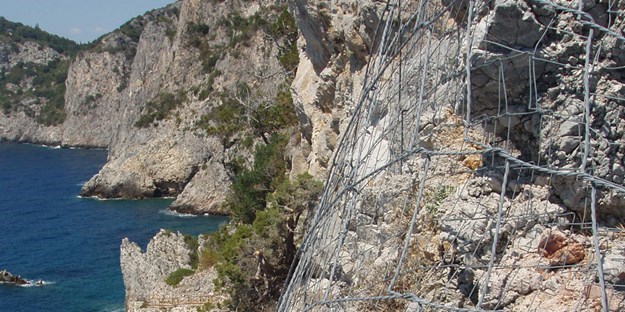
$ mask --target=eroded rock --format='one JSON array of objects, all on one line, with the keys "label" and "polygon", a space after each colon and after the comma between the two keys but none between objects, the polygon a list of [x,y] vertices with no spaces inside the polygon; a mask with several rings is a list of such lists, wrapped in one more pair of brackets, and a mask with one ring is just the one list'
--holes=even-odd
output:
[{"label": "eroded rock", "polygon": [[0,271],[0,283],[12,284],[20,286],[21,285],[25,285],[29,283],[26,279],[23,278],[18,275],[14,275],[7,271],[7,270],[4,270]]},{"label": "eroded rock", "polygon": [[168,285],[165,280],[173,272],[179,269],[191,269],[191,254],[196,251],[189,249],[182,234],[161,230],[149,243],[144,253],[136,243],[130,242],[127,238],[122,241],[120,252],[120,260],[126,294],[126,311],[151,311],[156,308],[163,308],[173,311],[195,311],[197,307],[210,300],[218,301],[221,297],[215,291],[213,281],[216,277],[216,273],[213,269],[197,272],[190,276],[184,277],[178,285]]}]

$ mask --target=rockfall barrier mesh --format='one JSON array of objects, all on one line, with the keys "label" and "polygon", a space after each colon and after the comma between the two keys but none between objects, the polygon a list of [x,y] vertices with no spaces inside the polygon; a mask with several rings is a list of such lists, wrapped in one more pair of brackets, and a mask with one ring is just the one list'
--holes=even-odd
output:
[{"label": "rockfall barrier mesh", "polygon": [[622,35],[624,7],[619,1],[585,1],[499,0],[487,2],[454,0],[428,1],[393,1],[385,3],[360,97],[336,151],[319,206],[309,217],[308,226],[278,305],[278,311],[355,311],[376,310],[435,311],[509,310],[522,311],[625,310],[625,232],[624,227],[625,205],[623,181],[625,78],[625,39]]}]

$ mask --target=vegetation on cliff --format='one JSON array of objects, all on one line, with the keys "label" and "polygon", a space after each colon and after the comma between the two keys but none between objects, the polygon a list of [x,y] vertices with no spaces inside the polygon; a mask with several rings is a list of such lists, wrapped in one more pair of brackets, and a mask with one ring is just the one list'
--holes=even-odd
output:
[{"label": "vegetation on cliff", "polygon": [[278,59],[285,69],[294,74],[299,62],[299,54],[297,48],[297,40],[298,36],[297,27],[294,19],[285,6],[281,11],[275,22],[269,25],[268,32],[273,38],[282,38],[283,44],[279,45],[280,49]]},{"label": "vegetation on cliff", "polygon": [[228,15],[220,24],[229,39],[226,45],[211,45],[204,38],[212,33],[207,25],[191,25],[187,31],[187,43],[199,50],[204,61],[202,66],[211,77],[215,76],[215,66],[225,53],[237,55],[235,47],[249,45],[253,35],[260,32],[278,46],[277,59],[287,73],[285,81],[277,84],[277,92],[268,97],[265,90],[258,90],[242,81],[236,84],[235,90],[222,92],[219,96],[221,104],[213,108],[210,113],[202,116],[196,125],[210,135],[218,136],[226,147],[258,139],[262,140],[255,146],[252,165],[246,166],[243,160],[235,158],[228,166],[234,175],[231,187],[225,203],[232,216],[231,223],[210,236],[199,257],[199,270],[215,268],[218,274],[215,284],[230,296],[229,307],[238,310],[257,310],[269,306],[276,300],[285,281],[297,250],[297,233],[303,227],[300,218],[314,205],[323,185],[306,173],[290,180],[287,174],[291,166],[285,155],[288,142],[297,120],[289,86],[299,59],[296,43],[298,34],[295,22],[285,5],[263,9],[247,18],[235,13]]},{"label": "vegetation on cliff", "polygon": [[194,274],[194,270],[181,268],[169,274],[165,281],[168,285],[172,286],[176,286],[182,281],[184,277],[189,276]]},{"label": "vegetation on cliff", "polygon": [[[174,4],[162,9],[157,9],[132,19],[121,26],[116,32],[127,39],[104,44],[103,41],[109,34],[103,36],[87,44],[78,44],[71,40],[45,32],[39,28],[12,22],[0,16],[0,57],[0,61],[7,62],[5,69],[0,69],[0,105],[5,116],[18,112],[23,112],[40,124],[51,126],[60,125],[65,119],[65,83],[70,63],[79,52],[87,50],[114,53],[123,53],[128,60],[132,60],[136,54],[136,46],[147,23],[151,21],[166,28],[166,34],[171,40],[176,32],[174,20],[179,14],[178,5]],[[145,126],[154,121],[163,119],[177,102],[169,104],[157,99],[153,102],[148,104],[146,116],[136,123]],[[34,61],[21,61],[12,64],[8,62],[12,55],[18,55],[29,49],[42,55],[29,56]],[[116,69],[123,78],[118,90],[120,92],[128,86],[128,68]],[[58,55],[51,55],[43,49],[53,49]],[[36,46],[26,46],[30,43]]]},{"label": "vegetation on cliff", "polygon": [[174,94],[166,92],[162,92],[153,99],[148,101],[143,111],[143,113],[135,124],[136,127],[143,128],[148,127],[157,121],[163,120],[169,116],[170,112],[174,110],[187,100],[187,95],[185,91],[180,90]]},{"label": "vegetation on cliff", "polygon": [[179,269],[171,272],[165,279],[166,284],[176,287],[186,276],[194,274],[196,270],[215,269],[218,278],[213,281],[218,290],[228,295],[229,300],[220,303],[218,298],[213,301],[207,302],[206,307],[220,306],[234,310],[251,311],[269,308],[275,303],[286,280],[292,262],[296,260],[296,253],[304,224],[303,219],[315,205],[322,190],[322,184],[307,173],[292,179],[288,177],[290,166],[285,153],[288,129],[270,135],[269,144],[260,143],[255,147],[253,164],[248,166],[236,161],[231,166],[234,173],[233,182],[225,204],[232,213],[232,221],[217,232],[207,235],[207,239],[202,242],[201,252],[197,253],[199,245],[197,237],[185,235],[185,243],[192,252],[189,264],[193,270],[187,269]]},{"label": "vegetation on cliff", "polygon": [[300,217],[313,207],[321,191],[322,184],[306,173],[290,181],[287,175],[290,165],[285,156],[285,150],[288,140],[286,136],[287,130],[273,132],[266,144],[258,144],[255,149],[253,166],[247,167],[235,162],[231,165],[235,176],[225,204],[232,213],[232,223],[210,236],[199,258],[199,269],[207,269],[213,267],[217,270],[218,278],[214,283],[230,295],[230,308],[247,310],[256,309],[260,306],[269,305],[276,299],[287,277],[288,271],[296,252],[296,230],[300,225]]},{"label": "vegetation on cliff", "polygon": [[[70,61],[66,60],[56,59],[44,65],[31,62],[26,63],[21,62],[12,67],[7,73],[0,72],[0,100],[3,112],[8,115],[12,112],[19,110],[23,111],[29,116],[34,118],[39,123],[46,125],[57,125],[63,122],[65,115],[64,107],[65,97],[65,82]],[[38,114],[32,105],[40,106]]]},{"label": "vegetation on cliff", "polygon": [[219,137],[226,146],[231,146],[240,132],[249,131],[253,136],[261,138],[268,145],[270,140],[267,135],[296,125],[297,121],[292,98],[286,83],[280,85],[279,90],[274,98],[268,100],[259,94],[253,94],[253,92],[262,92],[262,90],[253,90],[246,84],[242,83],[238,85],[236,93],[221,93],[221,105],[212,109],[210,113],[203,115],[196,124],[197,127],[205,130],[207,134]]},{"label": "vegetation on cliff", "polygon": [[[176,286],[187,276],[199,270],[214,268],[219,275],[215,283],[232,298],[228,304],[241,310],[255,310],[260,306],[267,306],[277,298],[295,256],[303,218],[315,202],[321,190],[321,184],[307,174],[289,180],[288,173],[292,167],[285,152],[298,120],[289,88],[299,58],[296,42],[298,35],[294,20],[285,6],[272,6],[246,18],[237,12],[224,16],[216,30],[226,35],[222,41],[214,40],[215,34],[208,25],[191,23],[184,29],[177,29],[172,14],[178,15],[177,9],[163,13],[153,12],[129,21],[117,30],[117,36],[105,43],[104,37],[82,48],[99,53],[121,54],[129,61],[135,57],[137,45],[149,21],[166,28],[166,37],[172,40],[179,30],[189,47],[198,51],[199,63],[205,77],[198,88],[163,91],[144,104],[134,126],[140,128],[148,128],[175,115],[191,100],[204,100],[211,96],[217,104],[196,122],[196,130],[201,129],[207,135],[220,137],[226,150],[238,143],[245,154],[253,151],[253,161],[250,165],[245,162],[246,155],[236,155],[226,166],[232,175],[232,185],[224,205],[232,214],[232,222],[220,231],[211,235],[201,248],[202,252],[191,255],[191,269],[174,270],[165,280],[168,285]],[[5,114],[23,110],[41,124],[58,125],[64,121],[65,82],[70,61],[69,57],[43,65],[34,63],[18,64],[0,76],[0,99]],[[262,90],[249,81],[240,80],[233,85],[212,86],[221,74],[219,62],[225,58],[241,58],[240,47],[248,47],[261,38],[273,47],[263,51],[265,58],[277,57],[273,61],[280,74],[262,79],[276,79],[275,88]],[[117,91],[121,92],[128,87],[131,67],[117,64],[113,72],[123,77]],[[104,95],[91,92],[83,101],[86,108]],[[190,250],[198,250],[197,237],[184,237]],[[28,97],[42,102],[37,110],[23,102]],[[74,44],[75,48],[58,48],[76,55],[81,47]]]},{"label": "vegetation on cliff", "polygon": [[28,41],[33,41],[45,47],[48,47],[61,54],[70,55],[74,55],[82,47],[73,41],[56,35],[51,34],[42,30],[37,26],[33,28],[33,27],[19,23],[12,22],[0,16],[0,42],[9,45],[12,50],[16,53],[19,48],[18,44],[27,42]]},{"label": "vegetation on cliff", "polygon": [[[244,191],[233,191],[228,199],[229,203],[235,202],[244,213],[243,219],[235,214],[232,224],[211,235],[200,257],[200,269],[215,268],[219,276],[215,283],[230,295],[229,308],[244,310],[256,310],[260,307],[269,307],[275,302],[286,279],[291,264],[295,259],[298,235],[296,236],[301,217],[314,206],[322,188],[322,184],[307,174],[303,174],[291,181],[283,175],[277,175],[267,183],[276,183],[271,192],[265,191],[267,197],[256,197],[251,201],[246,197],[252,194]],[[252,189],[263,189],[261,185],[246,185]],[[252,190],[251,193],[259,192]]]},{"label": "vegetation on cliff", "polygon": [[70,40],[46,32],[37,27],[32,27],[18,23],[11,22],[0,16],[0,43],[3,47],[5,55],[19,54],[25,49],[24,45],[31,42],[37,45],[40,51],[49,48],[59,54],[55,57],[51,57],[42,52],[42,57],[50,58],[48,62],[20,61],[0,72],[0,105],[4,114],[8,115],[13,112],[22,111],[28,116],[32,117],[39,123],[45,125],[57,125],[63,122],[65,118],[64,106],[65,98],[65,82],[70,62],[68,58],[76,54],[81,46]]}]

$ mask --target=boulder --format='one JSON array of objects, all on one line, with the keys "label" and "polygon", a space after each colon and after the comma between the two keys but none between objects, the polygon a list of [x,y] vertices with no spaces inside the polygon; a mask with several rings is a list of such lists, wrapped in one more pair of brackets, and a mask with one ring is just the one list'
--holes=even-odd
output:
[{"label": "boulder", "polygon": [[27,280],[23,278],[18,275],[14,275],[7,271],[8,270],[3,270],[1,271],[0,272],[0,283],[4,283],[18,285],[25,285],[30,283]]}]

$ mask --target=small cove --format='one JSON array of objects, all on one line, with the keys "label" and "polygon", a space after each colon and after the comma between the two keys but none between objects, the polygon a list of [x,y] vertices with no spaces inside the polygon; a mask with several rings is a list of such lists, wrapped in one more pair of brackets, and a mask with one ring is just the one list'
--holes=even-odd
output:
[{"label": "small cove", "polygon": [[106,161],[106,151],[98,150],[56,149],[30,145],[2,143],[0,149],[0,269],[4,268],[27,279],[48,281],[52,284],[41,287],[18,287],[0,284],[0,311],[123,311],[124,289],[119,263],[119,246],[124,236],[136,242],[144,249],[152,236],[162,228],[193,234],[216,231],[228,218],[212,216],[186,217],[177,216],[165,211],[172,199],[128,200],[101,200],[78,197],[81,185],[98,171]]}]

